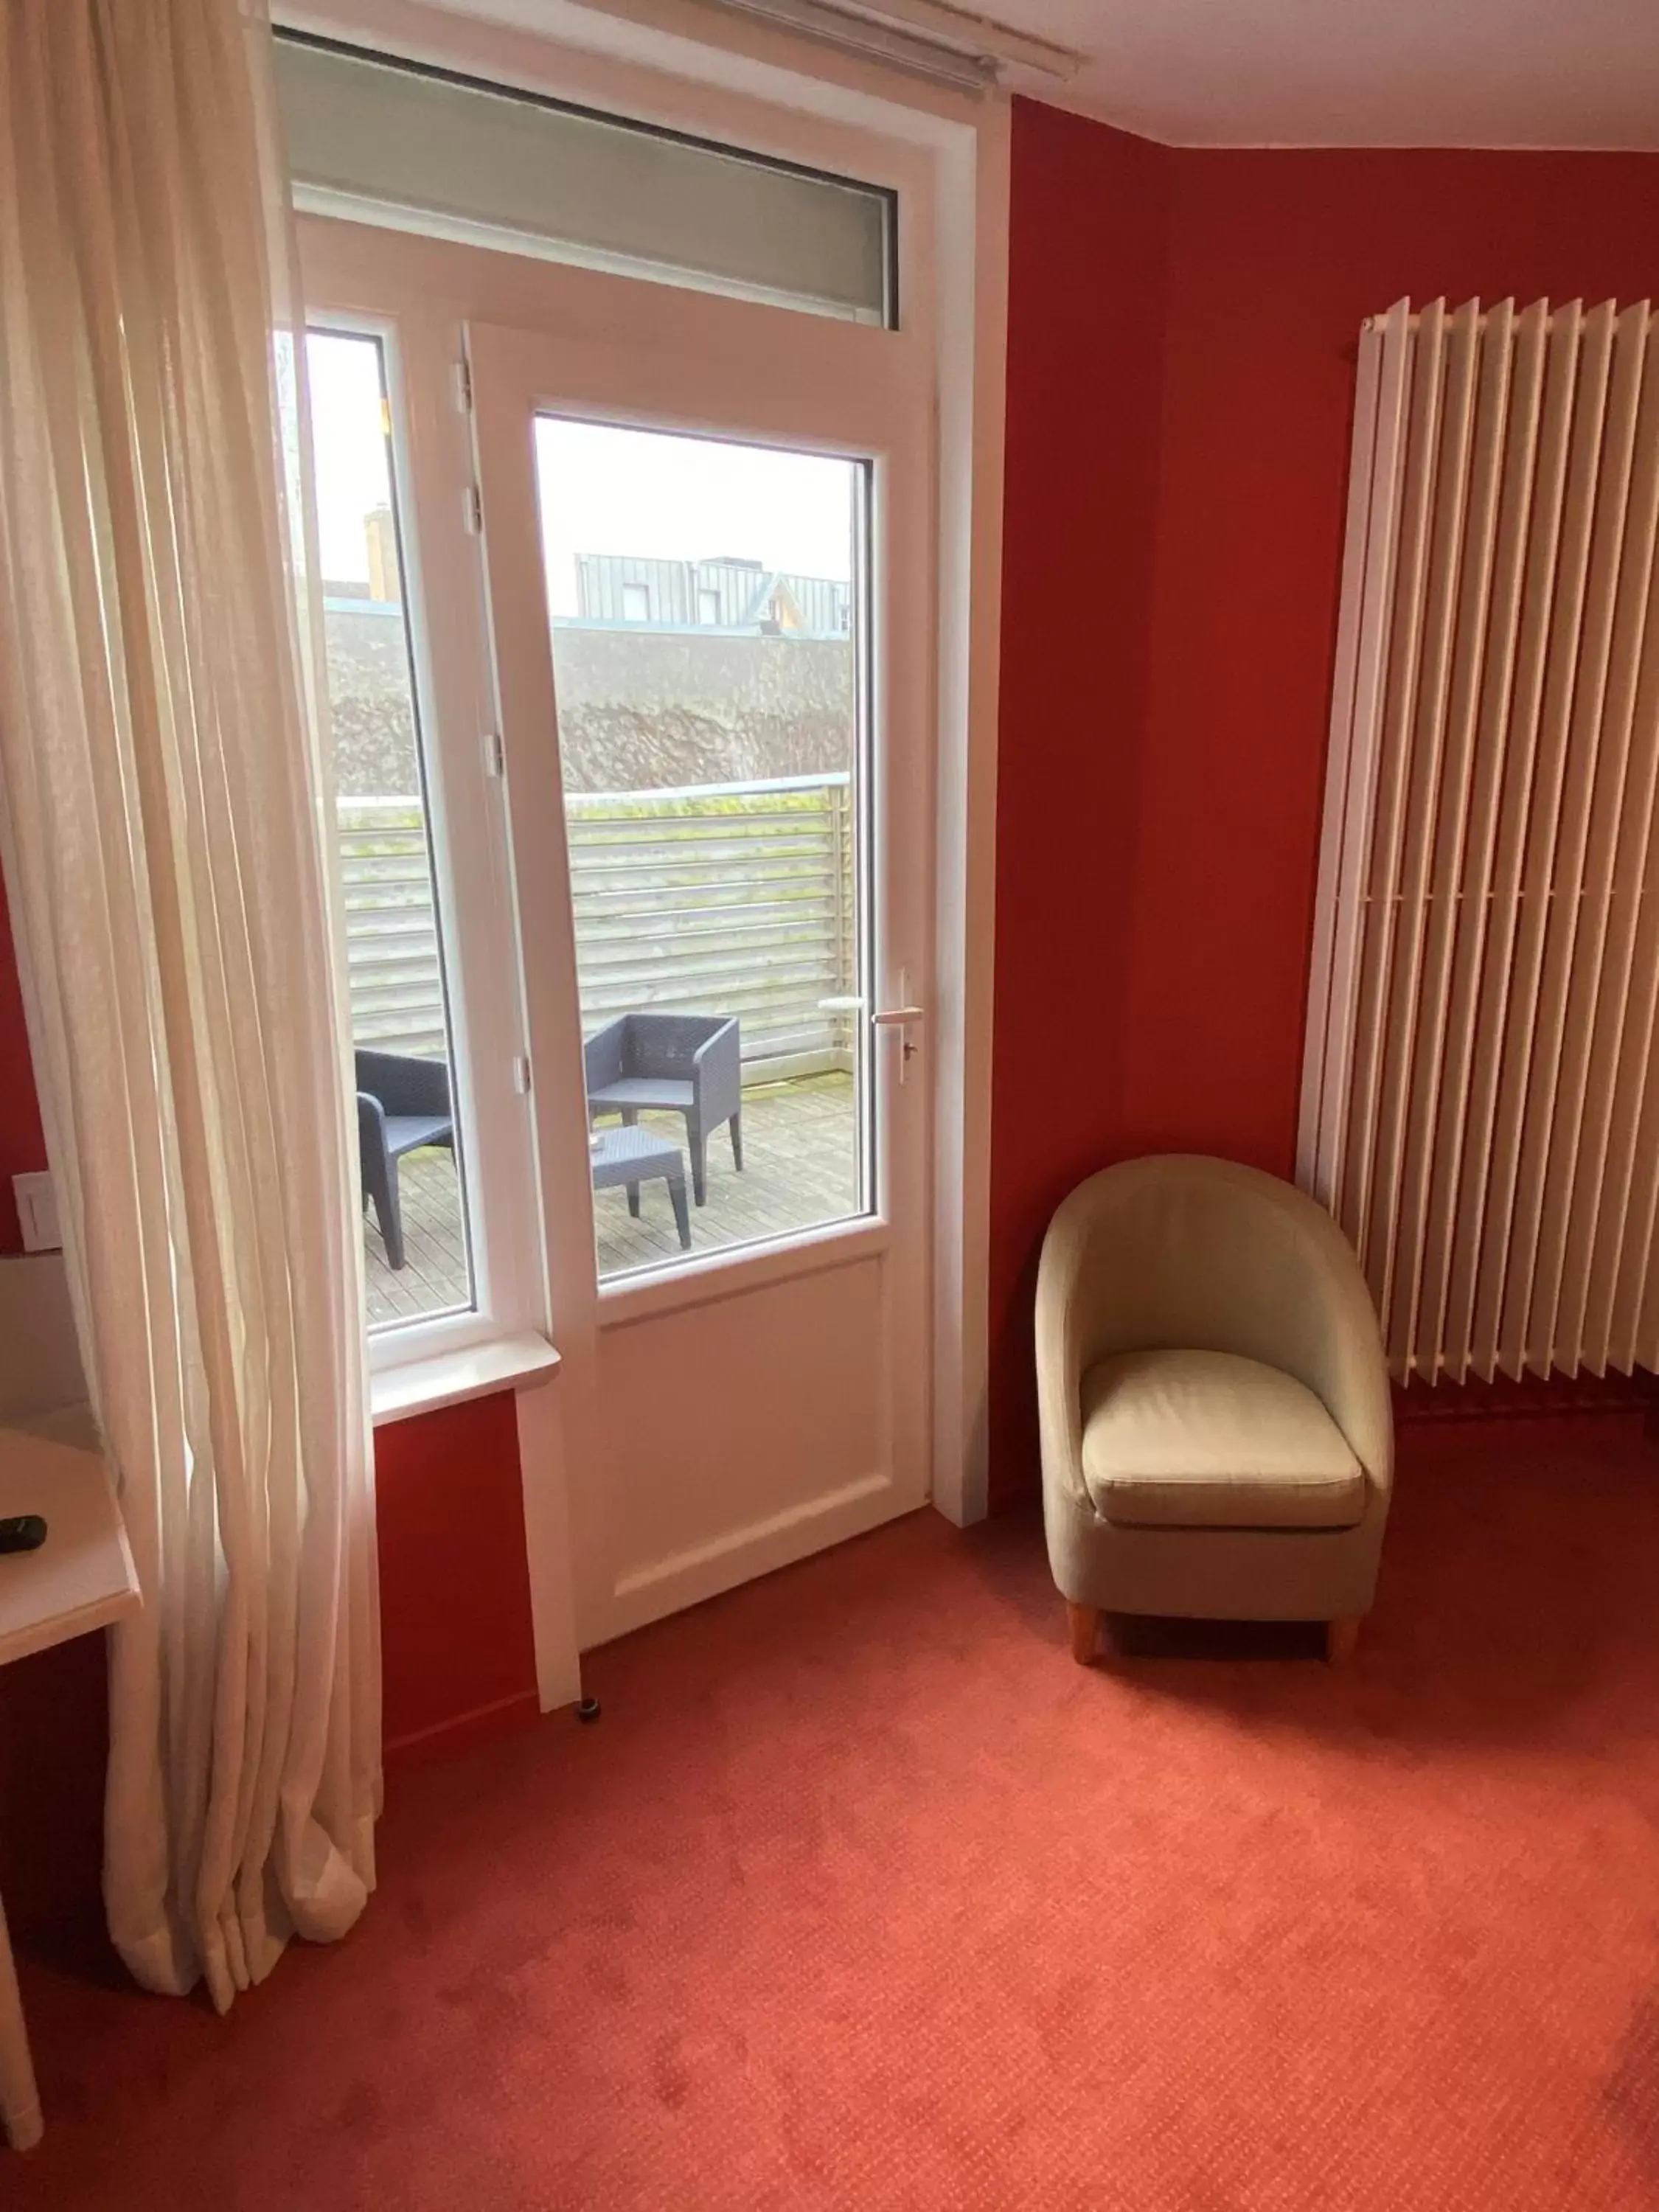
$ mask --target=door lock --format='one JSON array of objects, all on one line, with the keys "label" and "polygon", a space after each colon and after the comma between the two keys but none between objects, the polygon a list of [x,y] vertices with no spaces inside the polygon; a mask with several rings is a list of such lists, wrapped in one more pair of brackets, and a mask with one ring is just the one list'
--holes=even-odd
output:
[{"label": "door lock", "polygon": [[904,1083],[908,1062],[920,1048],[910,1035],[910,1029],[926,1019],[925,1009],[913,1005],[904,1005],[896,1007],[878,1010],[870,1016],[872,1027],[896,1029],[901,1035],[902,1054],[899,1078],[901,1084]]}]

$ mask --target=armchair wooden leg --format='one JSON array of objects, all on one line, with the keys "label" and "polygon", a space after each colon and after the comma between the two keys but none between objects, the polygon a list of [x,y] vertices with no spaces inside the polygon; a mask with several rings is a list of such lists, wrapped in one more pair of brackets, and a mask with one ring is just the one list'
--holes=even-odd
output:
[{"label": "armchair wooden leg", "polygon": [[1360,1623],[1358,1618],[1351,1616],[1331,1620],[1326,1623],[1326,1656],[1328,1665],[1340,1666],[1351,1660],[1356,1650]]},{"label": "armchair wooden leg", "polygon": [[1099,1608],[1066,1601],[1072,1655],[1079,1665],[1091,1666],[1096,1656],[1100,1626]]}]

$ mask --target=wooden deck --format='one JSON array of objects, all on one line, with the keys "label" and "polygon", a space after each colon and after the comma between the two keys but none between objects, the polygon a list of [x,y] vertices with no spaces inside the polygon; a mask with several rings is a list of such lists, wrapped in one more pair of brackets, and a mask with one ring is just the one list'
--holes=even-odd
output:
[{"label": "wooden deck", "polygon": [[[728,1131],[718,1132],[709,1146],[707,1204],[691,1211],[693,1254],[788,1233],[847,1216],[858,1204],[857,1120],[853,1080],[847,1075],[827,1075],[751,1089],[744,1095],[744,1171],[734,1170]],[[453,1310],[469,1303],[470,1292],[458,1183],[449,1154],[433,1150],[406,1156],[400,1167],[407,1265],[400,1271],[390,1270],[372,1217],[366,1226],[368,1301],[371,1327]],[[680,1249],[666,1183],[659,1179],[642,1184],[641,1218],[630,1218],[622,1188],[595,1194],[597,1239],[601,1279],[679,1257]],[[684,1125],[677,1116],[645,1115],[643,1124],[683,1143]]]}]

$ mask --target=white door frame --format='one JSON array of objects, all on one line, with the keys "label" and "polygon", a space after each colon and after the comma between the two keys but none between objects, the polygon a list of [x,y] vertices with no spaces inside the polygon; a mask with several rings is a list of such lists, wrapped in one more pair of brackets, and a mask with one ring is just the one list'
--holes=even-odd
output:
[{"label": "white door frame", "polygon": [[[870,462],[873,834],[868,856],[878,1002],[932,999],[933,769],[931,408],[890,333],[750,302],[562,270],[548,273],[570,303],[550,331],[475,325],[469,334],[486,551],[517,868],[532,1057],[555,1328],[569,1442],[581,1641],[592,1644],[927,1501],[931,1478],[929,1412],[931,1055],[926,1048],[903,1082],[898,1036],[866,1029],[878,1132],[872,1213],[695,1258],[643,1278],[596,1285],[581,1034],[532,426],[538,412],[745,440]],[[739,1432],[696,1478],[659,1475],[665,1462],[694,1458],[687,1422],[714,1429],[732,1401],[792,1376],[805,1410],[833,1370],[844,1378],[830,1396],[849,1417],[845,1453],[831,1449],[822,1424],[774,1404],[767,1445]],[[671,1419],[617,1395],[615,1375],[641,1365],[682,1410]],[[757,1329],[774,1348],[767,1377],[738,1348]],[[660,1485],[666,1537],[642,1499]]]},{"label": "white door frame", "polygon": [[[977,100],[688,0],[625,0],[631,15],[609,14],[556,0],[453,0],[437,9],[410,0],[277,0],[275,14],[296,27],[820,166],[913,188],[920,179],[936,211],[922,269],[908,260],[902,276],[908,305],[927,304],[938,429],[937,563],[939,579],[937,965],[928,1043],[936,1073],[934,1150],[933,1503],[959,1523],[984,1513],[992,957],[1007,237],[1008,105],[1000,94]],[[498,270],[428,300],[434,311],[514,319],[509,258],[476,253]],[[380,286],[365,282],[362,312],[385,312]]]}]

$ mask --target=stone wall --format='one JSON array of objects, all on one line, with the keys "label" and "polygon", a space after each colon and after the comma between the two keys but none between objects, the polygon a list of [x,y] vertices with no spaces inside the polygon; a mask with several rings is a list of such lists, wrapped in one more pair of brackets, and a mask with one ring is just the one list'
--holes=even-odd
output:
[{"label": "stone wall", "polygon": [[337,791],[342,797],[413,796],[418,790],[416,740],[402,611],[398,605],[362,602],[349,610],[325,605],[324,620]]},{"label": "stone wall", "polygon": [[[854,655],[844,641],[584,628],[561,624],[556,632],[562,747],[567,785],[574,791],[605,792],[754,781],[846,769],[851,765]],[[400,608],[362,602],[325,611],[338,789],[344,797],[412,795],[417,789],[415,738]]]},{"label": "stone wall", "polygon": [[754,781],[848,769],[852,763],[853,648],[844,641],[582,628],[561,625],[555,635],[562,752],[566,785],[574,791],[612,791]]}]

